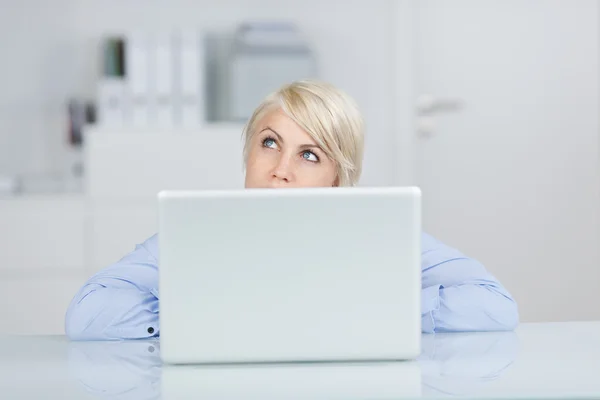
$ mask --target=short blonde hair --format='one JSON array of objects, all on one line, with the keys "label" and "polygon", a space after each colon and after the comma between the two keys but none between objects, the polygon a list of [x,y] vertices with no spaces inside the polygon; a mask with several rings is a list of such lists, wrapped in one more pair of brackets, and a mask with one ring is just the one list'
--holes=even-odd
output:
[{"label": "short blonde hair", "polygon": [[267,96],[256,109],[243,130],[244,150],[244,165],[247,161],[249,148],[249,144],[256,130],[256,125],[265,115],[274,110],[280,109],[299,126],[308,133],[317,144],[336,165],[338,182],[338,186],[353,186],[357,184],[361,174],[364,143],[364,122],[357,105],[351,97],[331,84],[313,80],[304,80],[290,83]]}]

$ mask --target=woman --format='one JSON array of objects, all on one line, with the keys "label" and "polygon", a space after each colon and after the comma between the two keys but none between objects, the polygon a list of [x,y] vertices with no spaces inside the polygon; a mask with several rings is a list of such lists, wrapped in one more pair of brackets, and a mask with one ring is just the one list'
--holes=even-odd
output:
[{"label": "woman", "polygon": [[[363,121],[355,102],[344,93],[329,84],[312,81],[302,81],[293,83],[268,96],[256,110],[244,129],[244,159],[246,167],[245,187],[250,188],[272,188],[354,186],[361,175],[363,150]],[[146,338],[159,335],[158,244],[156,235],[136,247],[134,251],[119,261],[94,275],[76,294],[67,310],[65,327],[68,337],[77,340],[120,339]],[[439,242],[423,233],[422,244],[422,332],[512,330],[518,323],[517,306],[509,293],[478,262]]]}]

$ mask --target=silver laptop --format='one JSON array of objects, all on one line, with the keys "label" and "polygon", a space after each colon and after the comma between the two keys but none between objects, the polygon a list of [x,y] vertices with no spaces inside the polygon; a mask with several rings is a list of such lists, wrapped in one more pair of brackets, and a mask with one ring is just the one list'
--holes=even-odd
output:
[{"label": "silver laptop", "polygon": [[159,276],[161,355],[164,362],[172,364],[205,363],[336,361],[399,360],[415,358],[420,353],[421,221],[421,194],[418,188],[311,188],[307,189],[252,189],[233,191],[168,191],[159,193]]}]

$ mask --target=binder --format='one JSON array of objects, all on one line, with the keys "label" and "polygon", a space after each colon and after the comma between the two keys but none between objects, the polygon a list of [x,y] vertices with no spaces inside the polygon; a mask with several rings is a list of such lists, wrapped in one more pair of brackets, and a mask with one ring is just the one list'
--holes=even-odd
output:
[{"label": "binder", "polygon": [[162,33],[155,36],[154,56],[155,74],[153,81],[154,83],[154,101],[156,121],[157,125],[161,127],[171,127],[175,124],[173,99],[174,91],[174,57],[173,34]]},{"label": "binder", "polygon": [[102,75],[97,84],[97,119],[99,124],[105,125],[113,127],[124,125],[124,110],[126,106],[125,82],[124,77],[125,71],[123,63],[123,52],[124,44],[122,38],[108,37],[103,40],[103,68]]},{"label": "binder", "polygon": [[189,127],[194,128],[204,123],[205,117],[204,97],[205,53],[202,45],[200,32],[194,31],[185,31],[178,34],[178,55],[176,58],[178,77],[177,103],[180,124],[184,127]]},{"label": "binder", "polygon": [[126,79],[128,88],[129,102],[130,102],[128,123],[134,127],[147,127],[151,125],[150,96],[151,62],[150,57],[150,40],[149,35],[141,32],[135,32],[127,35],[126,52],[126,67],[127,75]]}]

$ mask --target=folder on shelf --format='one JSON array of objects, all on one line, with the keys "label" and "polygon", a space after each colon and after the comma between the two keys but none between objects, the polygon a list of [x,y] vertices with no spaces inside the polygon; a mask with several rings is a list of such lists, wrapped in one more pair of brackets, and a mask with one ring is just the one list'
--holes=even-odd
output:
[{"label": "folder on shelf", "polygon": [[103,125],[114,126],[121,126],[124,122],[124,110],[126,106],[125,82],[124,51],[124,39],[116,37],[109,37],[104,39],[103,44],[103,68],[102,75],[97,84],[97,106],[98,122]]},{"label": "folder on shelf", "polygon": [[139,32],[127,34],[126,52],[126,72],[127,90],[130,100],[130,104],[127,123],[135,127],[148,127],[151,123],[150,97],[151,65],[150,48],[151,44],[149,35]]},{"label": "folder on shelf", "polygon": [[204,94],[205,56],[200,33],[196,31],[188,31],[186,32],[180,32],[177,36],[177,41],[178,53],[176,59],[176,69],[178,78],[176,95],[179,121],[182,126],[187,127],[196,127],[204,123],[205,119]]},{"label": "folder on shelf", "polygon": [[173,34],[162,33],[155,36],[153,49],[155,72],[153,81],[154,83],[154,95],[152,101],[154,107],[156,124],[161,127],[171,127],[175,124],[173,99],[174,91],[174,57]]}]

